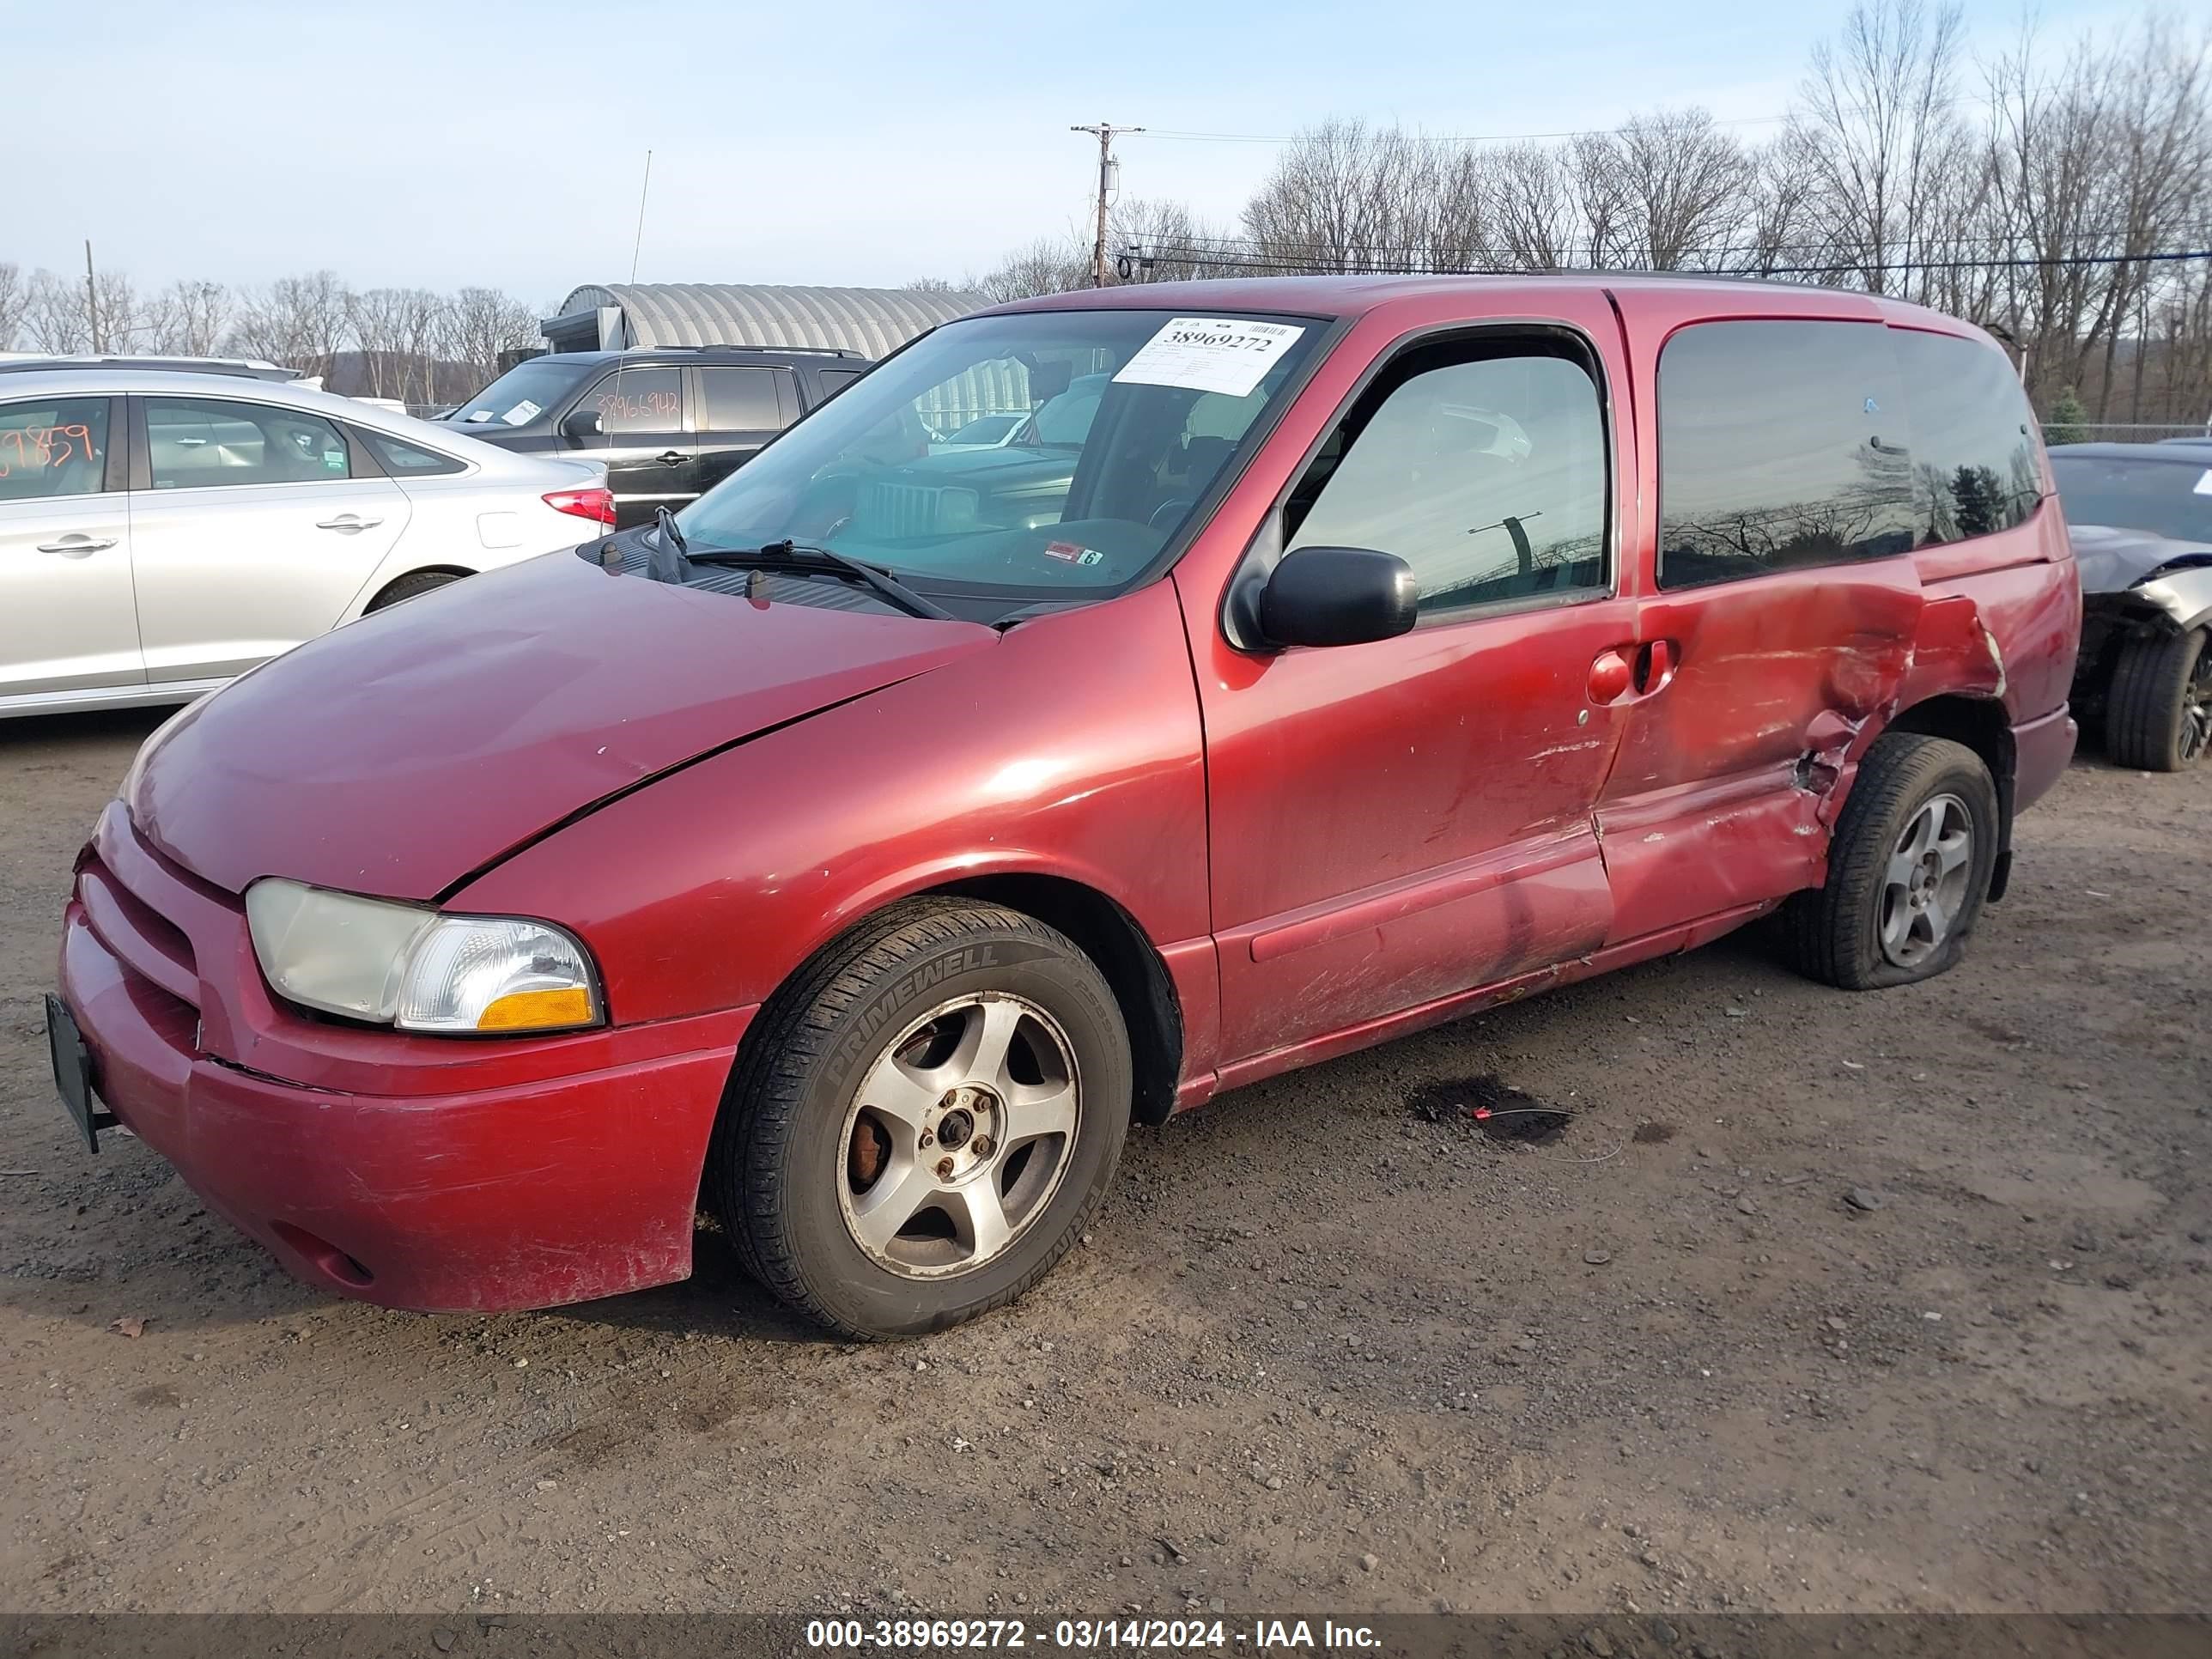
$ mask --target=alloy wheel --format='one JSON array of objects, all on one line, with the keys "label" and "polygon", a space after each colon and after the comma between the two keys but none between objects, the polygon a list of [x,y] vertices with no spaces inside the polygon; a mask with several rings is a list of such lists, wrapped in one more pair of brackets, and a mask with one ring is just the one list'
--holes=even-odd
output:
[{"label": "alloy wheel", "polygon": [[1066,1170],[1081,1123],[1082,1091],[1072,1042],[1057,1019],[1038,1005],[1012,994],[979,991],[937,1006],[907,1027],[877,1053],[846,1115],[838,1184],[841,1210],[851,1237],[880,1267],[911,1278],[940,1278],[975,1271],[1005,1253],[1046,1208]]},{"label": "alloy wheel", "polygon": [[1974,865],[1973,817],[1963,799],[1945,793],[1930,798],[1909,818],[1887,865],[1881,896],[1880,939],[1883,957],[1899,968],[1919,966],[1944,945],[1964,908]]}]

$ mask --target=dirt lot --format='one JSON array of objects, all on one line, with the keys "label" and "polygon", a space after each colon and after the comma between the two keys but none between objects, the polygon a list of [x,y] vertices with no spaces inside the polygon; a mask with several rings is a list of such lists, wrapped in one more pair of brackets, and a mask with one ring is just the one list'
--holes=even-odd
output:
[{"label": "dirt lot", "polygon": [[[2212,1058],[2202,987],[2212,916],[2212,774],[2158,781],[2081,763],[2021,828],[2020,874],[1959,973],[1915,990],[1850,997],[1791,979],[1751,935],[1231,1096],[1161,1132],[1139,1131],[1091,1243],[1011,1312],[921,1343],[865,1348],[822,1342],[740,1281],[710,1238],[691,1284],[551,1314],[465,1319],[389,1313],[310,1292],[200,1207],[158,1158],[127,1139],[86,1158],[50,1095],[40,1014],[73,851],[155,716],[0,725],[0,1609],[1148,1611],[1840,1609],[2199,1609],[2212,1578]],[[1548,1144],[1496,1143],[1457,1113],[1486,1077],[1577,1113]]]}]

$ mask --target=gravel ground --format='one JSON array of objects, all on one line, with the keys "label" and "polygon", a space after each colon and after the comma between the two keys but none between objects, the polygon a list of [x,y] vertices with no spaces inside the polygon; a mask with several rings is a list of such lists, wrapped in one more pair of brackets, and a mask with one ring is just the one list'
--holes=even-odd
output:
[{"label": "gravel ground", "polygon": [[[483,1318],[394,1314],[308,1291],[200,1207],[157,1157],[126,1139],[87,1158],[50,1094],[40,1019],[72,854],[155,715],[0,724],[0,1610],[229,1610],[1280,1611],[2193,1610],[2212,1583],[2212,1051],[2198,1027],[2212,875],[2203,821],[2212,773],[2159,780],[2081,763],[2021,828],[2018,876],[1960,970],[1931,986],[1853,997],[1792,979],[1753,933],[1229,1096],[1162,1131],[1138,1130],[1090,1243],[1014,1310],[923,1342],[869,1347],[823,1342],[742,1282],[711,1236],[690,1284],[547,1314]],[[1510,1090],[1574,1113],[1549,1139],[1490,1139],[1460,1109]]]}]

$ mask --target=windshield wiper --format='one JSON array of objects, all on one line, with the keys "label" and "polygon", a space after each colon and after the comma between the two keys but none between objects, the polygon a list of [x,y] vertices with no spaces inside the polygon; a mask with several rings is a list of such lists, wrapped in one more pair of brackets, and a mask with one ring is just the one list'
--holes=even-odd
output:
[{"label": "windshield wiper", "polygon": [[765,544],[757,549],[702,549],[684,554],[690,562],[836,575],[856,580],[908,614],[939,620],[959,620],[954,615],[896,579],[888,571],[825,548],[785,540]]},{"label": "windshield wiper", "polygon": [[689,549],[687,541],[676,520],[673,512],[664,504],[655,508],[655,523],[660,537],[678,553],[688,556]]}]

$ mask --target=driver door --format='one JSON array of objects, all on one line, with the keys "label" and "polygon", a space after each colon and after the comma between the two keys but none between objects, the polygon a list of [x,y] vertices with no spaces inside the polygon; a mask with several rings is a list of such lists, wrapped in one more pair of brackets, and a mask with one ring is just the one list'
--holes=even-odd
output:
[{"label": "driver door", "polygon": [[568,413],[592,411],[600,418],[599,434],[579,440],[576,447],[592,459],[605,462],[621,529],[652,521],[658,507],[680,508],[700,494],[695,477],[697,445],[684,416],[684,369],[672,367],[620,368],[605,374],[585,391]]},{"label": "driver door", "polygon": [[1419,624],[1401,637],[1345,647],[1241,653],[1223,638],[1218,593],[1183,593],[1198,663],[1207,757],[1212,891],[1221,985],[1224,1085],[1278,1070],[1301,1045],[1583,954],[1603,943],[1613,907],[1591,815],[1620,738],[1617,688],[1595,670],[1633,635],[1634,601],[1619,594],[1614,516],[1616,462],[1605,390],[1620,374],[1595,344],[1612,326],[1601,299],[1578,343],[1563,330],[1469,331],[1404,347],[1349,402],[1261,532],[1285,550],[1322,544],[1374,548],[1406,559],[1422,586]]}]

